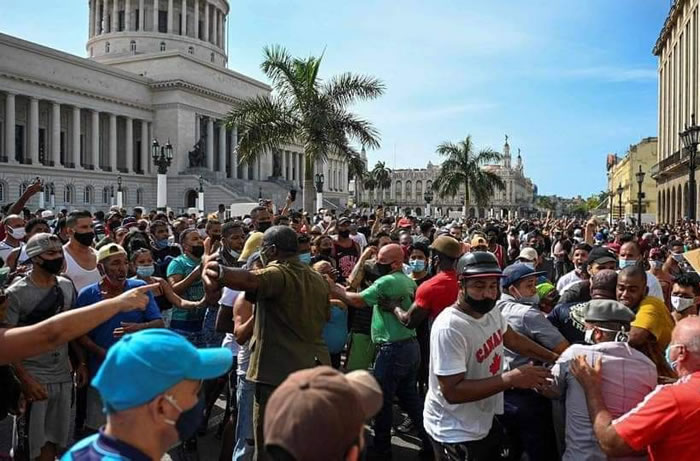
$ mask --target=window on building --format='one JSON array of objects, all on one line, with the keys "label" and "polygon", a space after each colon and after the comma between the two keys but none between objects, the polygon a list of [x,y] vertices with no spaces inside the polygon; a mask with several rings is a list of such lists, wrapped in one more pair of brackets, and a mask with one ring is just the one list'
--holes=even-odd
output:
[{"label": "window on building", "polygon": [[90,186],[86,186],[84,190],[84,203],[87,204],[92,204],[94,200],[94,189]]},{"label": "window on building", "polygon": [[105,204],[110,204],[111,202],[111,190],[109,186],[107,186],[103,188],[102,197],[102,202]]},{"label": "window on building", "polygon": [[136,199],[137,205],[143,205],[144,199],[144,192],[142,188],[138,188],[136,192]]},{"label": "window on building", "polygon": [[118,26],[117,31],[123,31],[126,29],[125,24],[125,11],[122,10],[118,12]]},{"label": "window on building", "polygon": [[141,13],[140,9],[137,8],[135,11],[135,19],[136,23],[135,26],[135,30],[140,30],[140,26],[141,22],[140,17],[141,19]]},{"label": "window on building", "polygon": [[64,203],[69,203],[67,204],[73,203],[74,197],[74,190],[73,186],[69,184],[65,186],[64,193]]},{"label": "window on building", "polygon": [[122,203],[125,207],[128,201],[127,199],[128,197],[128,190],[126,187],[122,187]]},{"label": "window on building", "polygon": [[90,49],[90,57],[93,57],[94,55],[94,47],[91,46]]},{"label": "window on building", "polygon": [[216,62],[215,61],[215,54],[216,53],[212,52],[210,58],[212,63]]},{"label": "window on building", "polygon": [[193,55],[194,53],[194,48],[193,46],[189,46],[188,49],[188,53]]},{"label": "window on building", "polygon": [[5,183],[1,181],[0,182],[0,203],[4,203],[6,201],[7,197],[6,198],[7,192],[7,187]]},{"label": "window on building", "polygon": [[158,13],[158,32],[163,33],[167,33],[167,15],[168,17],[167,11],[159,10]]},{"label": "window on building", "polygon": [[161,42],[160,45],[160,51],[165,51],[166,49],[166,44],[165,42]]},{"label": "window on building", "polygon": [[106,42],[105,45],[105,53],[109,53],[110,51],[110,42]]},{"label": "window on building", "polygon": [[25,131],[23,125],[15,125],[15,159],[20,163],[25,163],[25,146],[24,139]]},{"label": "window on building", "polygon": [[28,186],[29,185],[25,182],[21,182],[19,186],[19,195],[21,196],[26,190]]},{"label": "window on building", "polygon": [[131,42],[130,40],[130,51],[133,53],[137,52],[136,51],[136,41],[132,40]]}]

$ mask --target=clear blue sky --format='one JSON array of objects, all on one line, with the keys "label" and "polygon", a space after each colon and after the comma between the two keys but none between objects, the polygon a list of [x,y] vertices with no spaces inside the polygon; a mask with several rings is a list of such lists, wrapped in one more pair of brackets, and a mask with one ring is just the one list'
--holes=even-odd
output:
[{"label": "clear blue sky", "polygon": [[[325,47],[324,76],[344,71],[373,74],[387,83],[386,96],[355,109],[373,122],[382,134],[382,148],[369,153],[370,164],[383,159],[391,167],[424,167],[428,161],[439,162],[434,148],[444,140],[458,141],[470,133],[477,146],[501,149],[504,134],[509,134],[513,149],[522,148],[526,174],[535,180],[541,194],[586,195],[605,189],[605,155],[613,151],[623,155],[628,145],[657,134],[657,62],[651,51],[669,8],[669,0],[513,0],[509,1],[397,0],[230,0],[229,67],[258,79],[264,79],[259,67],[264,44],[283,44],[295,55],[321,54]],[[85,57],[88,18],[88,0],[0,0],[0,31]]]}]

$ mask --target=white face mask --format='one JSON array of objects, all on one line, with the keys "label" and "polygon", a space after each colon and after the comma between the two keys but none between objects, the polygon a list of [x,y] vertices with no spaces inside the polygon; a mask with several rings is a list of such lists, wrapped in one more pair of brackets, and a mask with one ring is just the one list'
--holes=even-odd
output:
[{"label": "white face mask", "polygon": [[675,311],[681,312],[695,305],[695,298],[686,298],[678,296],[671,296],[671,304]]},{"label": "white face mask", "polygon": [[628,332],[625,331],[624,327],[620,330],[613,330],[597,326],[586,330],[584,336],[584,343],[592,345],[596,343],[593,337],[594,331],[597,329],[603,331],[612,333],[616,333],[614,340],[616,342],[628,342]]},{"label": "white face mask", "polygon": [[26,235],[25,229],[23,228],[15,228],[9,227],[9,234],[14,238],[18,240],[23,240]]}]

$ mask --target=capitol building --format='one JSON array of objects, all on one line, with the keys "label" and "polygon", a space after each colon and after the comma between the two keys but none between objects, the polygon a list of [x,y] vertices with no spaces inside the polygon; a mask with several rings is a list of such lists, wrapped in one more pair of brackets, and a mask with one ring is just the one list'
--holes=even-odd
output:
[{"label": "capitol building", "polygon": [[[495,191],[494,196],[487,205],[481,207],[474,203],[470,204],[466,211],[467,216],[483,218],[490,217],[522,217],[537,214],[534,203],[537,188],[524,173],[524,164],[519,150],[514,166],[512,164],[510,147],[507,138],[503,148],[502,159],[499,164],[484,165],[482,168],[497,174],[507,187],[502,191]],[[431,189],[433,183],[440,173],[440,166],[428,162],[427,168],[418,169],[393,169],[391,175],[391,185],[389,189],[372,191],[362,190],[360,197],[361,202],[376,204],[381,203],[404,210],[409,209],[413,215],[422,216],[426,210],[425,192]],[[431,203],[431,215],[454,216],[463,214],[464,202],[464,187],[462,193],[454,196],[441,198],[434,192]]]},{"label": "capitol building", "polygon": [[[0,33],[0,205],[14,202],[37,176],[44,182],[44,205],[70,209],[104,210],[114,203],[118,177],[122,185],[123,206],[130,208],[139,205],[152,209],[156,206],[156,167],[150,157],[154,139],[161,145],[171,142],[174,160],[168,170],[167,206],[180,212],[195,206],[200,176],[204,179],[205,210],[212,210],[220,203],[250,202],[269,197],[281,206],[290,188],[302,189],[305,165],[301,146],[289,145],[263,154],[252,164],[239,164],[236,153],[238,131],[221,123],[232,106],[247,98],[271,93],[268,85],[227,68],[227,24],[230,8],[227,0],[88,0],[89,36],[86,43],[86,59]],[[347,165],[338,158],[314,167],[331,179],[324,192],[324,205],[343,207],[347,202]],[[41,199],[35,196],[28,206],[38,207]]]}]

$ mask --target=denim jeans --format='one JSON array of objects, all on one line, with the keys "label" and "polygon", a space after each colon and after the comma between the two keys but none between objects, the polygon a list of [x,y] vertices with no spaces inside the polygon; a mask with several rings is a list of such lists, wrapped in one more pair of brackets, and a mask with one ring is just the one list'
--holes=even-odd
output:
[{"label": "denim jeans", "polygon": [[375,426],[374,449],[379,452],[389,451],[391,447],[392,408],[395,394],[398,398],[400,407],[405,411],[414,423],[419,432],[419,436],[428,450],[432,445],[424,429],[423,422],[423,403],[417,391],[417,374],[420,362],[420,352],[418,342],[414,339],[407,341],[379,344],[374,369],[374,374],[383,392],[383,404],[382,408],[375,418]]},{"label": "denim jeans", "polygon": [[557,451],[553,425],[551,400],[529,389],[512,389],[504,392],[504,413],[500,418],[512,442],[511,459],[519,459],[524,451],[530,460],[552,461],[559,459]]},{"label": "denim jeans", "polygon": [[253,459],[255,448],[254,442],[253,409],[255,384],[245,378],[245,375],[239,375],[237,383],[236,393],[238,412],[238,417],[235,432],[235,442],[232,461],[249,461]]}]

